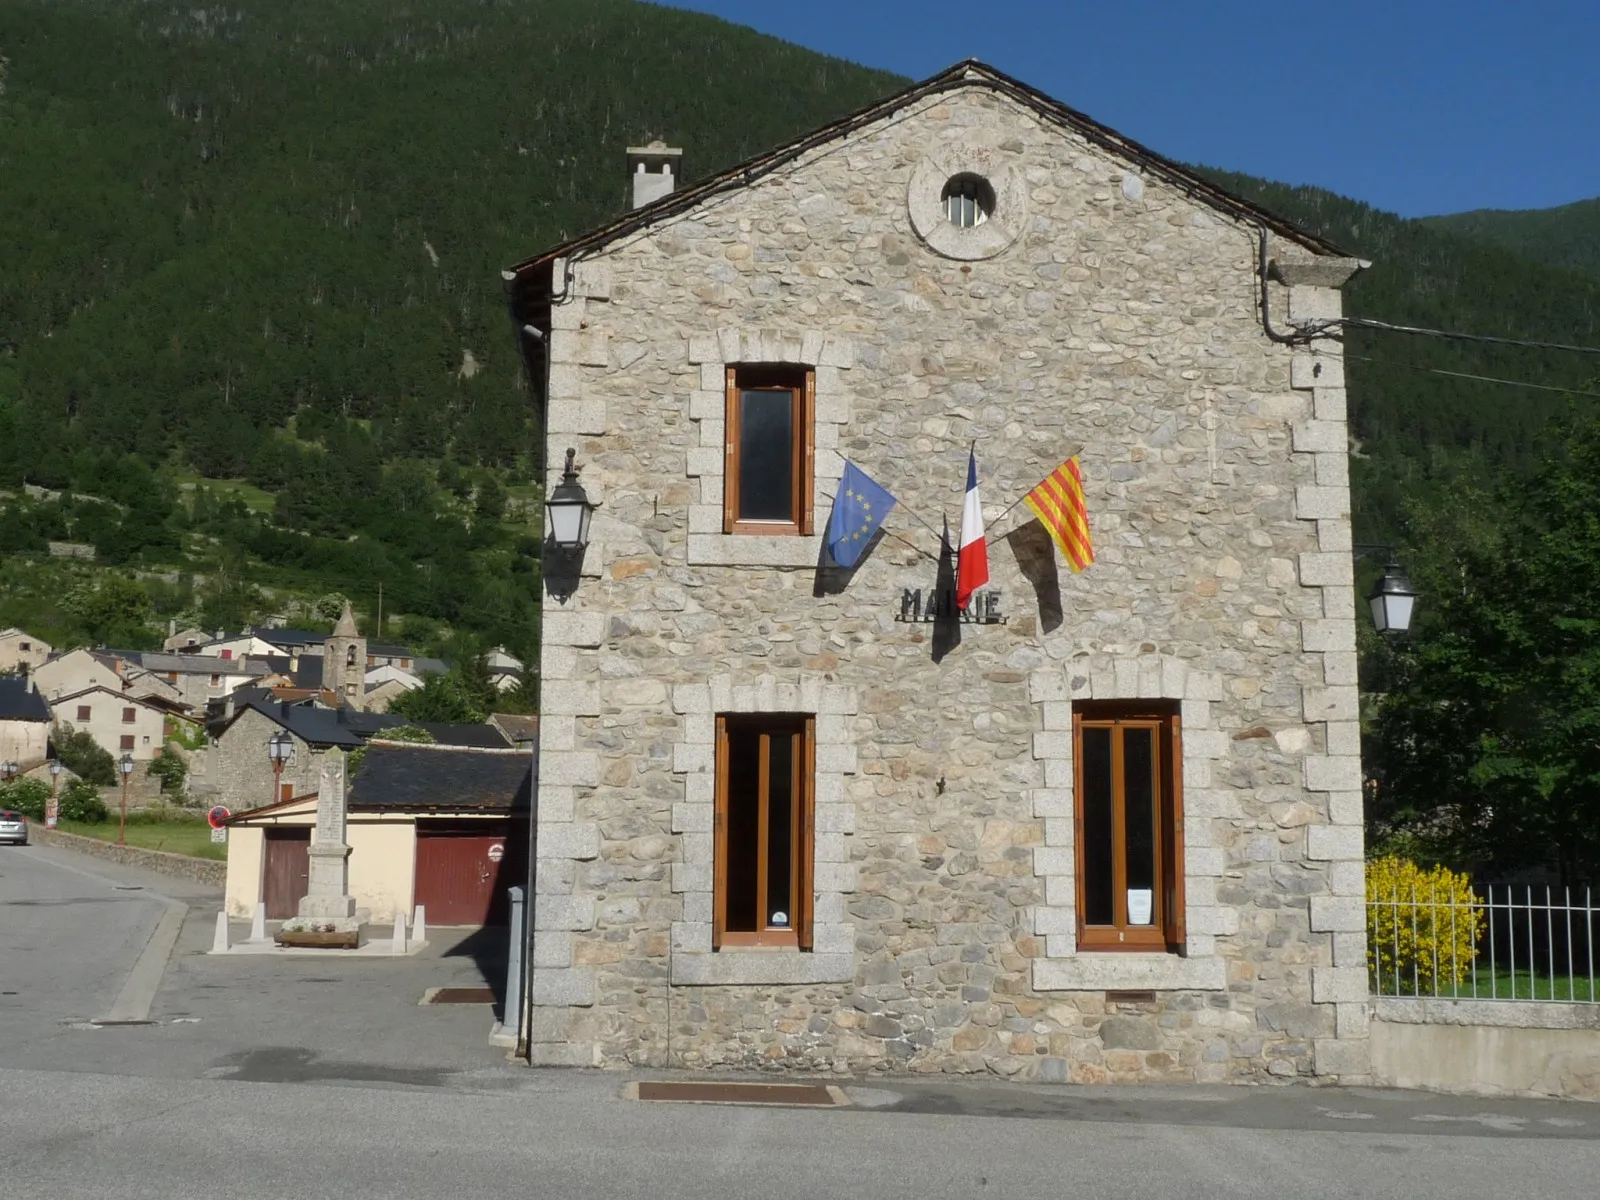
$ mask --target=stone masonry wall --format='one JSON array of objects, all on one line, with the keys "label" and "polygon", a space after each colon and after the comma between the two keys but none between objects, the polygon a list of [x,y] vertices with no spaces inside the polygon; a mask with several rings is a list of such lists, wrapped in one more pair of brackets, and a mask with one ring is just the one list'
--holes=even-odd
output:
[{"label": "stone masonry wall", "polygon": [[[1258,311],[1257,231],[979,87],[923,102],[578,262],[549,336],[548,461],[574,446],[598,514],[575,593],[545,605],[532,1046],[534,1062],[977,1072],[1043,1080],[1221,1079],[1366,1075],[1359,768],[1343,368],[1334,343],[1293,350],[1266,338]],[[1138,696],[1181,703],[1188,935],[1186,955],[1078,953],[1075,941],[1071,702]],[[717,712],[810,711],[818,720],[815,952],[717,953],[710,943],[712,732]],[[741,361],[801,363],[816,371],[815,538],[721,534],[724,365]],[[896,620],[903,589],[934,587],[940,522],[958,529],[968,446],[975,440],[1005,623],[949,631]],[[1080,443],[1098,562],[1073,576],[1016,501]],[[899,498],[881,541],[852,573],[822,567],[821,536],[845,455]],[[956,167],[992,177],[1001,202],[982,240],[920,239],[940,182]],[[1273,319],[1338,314],[1338,291],[1305,283],[1271,286]],[[1283,260],[1310,260],[1305,248],[1274,242]],[[1149,988],[1152,1001],[1107,994]]]},{"label": "stone masonry wall", "polygon": [[[209,791],[206,800],[226,805],[236,813],[263,806],[276,799],[274,774],[267,750],[268,740],[283,728],[254,709],[245,709],[208,749],[205,778]],[[292,786],[295,796],[316,793],[320,782],[322,755],[313,751],[306,742],[296,736],[292,761],[282,770],[281,783]]]}]

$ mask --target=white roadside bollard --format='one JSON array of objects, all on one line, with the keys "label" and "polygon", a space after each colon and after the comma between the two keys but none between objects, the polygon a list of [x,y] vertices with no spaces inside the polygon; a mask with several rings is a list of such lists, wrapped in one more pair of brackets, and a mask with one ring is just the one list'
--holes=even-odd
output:
[{"label": "white roadside bollard", "polygon": [[255,906],[253,913],[250,940],[257,942],[266,941],[265,922],[265,902],[258,902]]},{"label": "white roadside bollard", "polygon": [[418,943],[426,941],[427,933],[426,934],[425,906],[419,904],[415,908],[412,924],[412,940]]},{"label": "white roadside bollard", "polygon": [[406,935],[406,919],[403,911],[396,911],[394,920],[390,951],[391,955],[405,955],[407,946]]},{"label": "white roadside bollard", "polygon": [[230,950],[229,935],[229,926],[227,912],[218,912],[214,940],[211,953],[226,953]]}]

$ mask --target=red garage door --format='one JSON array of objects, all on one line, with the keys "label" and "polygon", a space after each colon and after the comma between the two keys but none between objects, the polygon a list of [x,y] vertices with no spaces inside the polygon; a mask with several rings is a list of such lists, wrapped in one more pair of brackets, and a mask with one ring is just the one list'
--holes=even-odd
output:
[{"label": "red garage door", "polygon": [[508,904],[507,887],[525,883],[527,826],[521,822],[491,821],[453,823],[418,821],[415,903],[424,906],[429,925],[466,925],[503,924],[507,918]]}]

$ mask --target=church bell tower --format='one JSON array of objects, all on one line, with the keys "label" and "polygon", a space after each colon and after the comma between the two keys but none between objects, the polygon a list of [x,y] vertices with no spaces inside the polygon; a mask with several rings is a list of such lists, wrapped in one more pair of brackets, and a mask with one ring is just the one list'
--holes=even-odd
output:
[{"label": "church bell tower", "polygon": [[359,632],[350,604],[346,601],[336,627],[324,644],[323,687],[334,693],[339,703],[358,710],[364,708],[364,679],[367,667],[367,641]]}]

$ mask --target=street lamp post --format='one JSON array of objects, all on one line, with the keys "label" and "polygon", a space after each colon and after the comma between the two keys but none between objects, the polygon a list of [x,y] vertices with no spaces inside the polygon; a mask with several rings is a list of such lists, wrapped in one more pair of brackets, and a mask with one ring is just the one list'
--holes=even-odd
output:
[{"label": "street lamp post", "polygon": [[61,762],[57,759],[53,758],[48,761],[48,769],[51,780],[51,792],[46,811],[46,828],[53,828],[57,827],[59,816],[58,787],[60,774],[63,768]]},{"label": "street lamp post", "polygon": [[281,797],[281,775],[286,764],[293,758],[293,738],[285,731],[280,731],[268,740],[267,748],[274,776],[274,785],[272,802],[276,803]]},{"label": "street lamp post", "polygon": [[131,775],[134,769],[134,763],[131,754],[124,753],[117,764],[122,777],[121,792],[121,801],[117,845],[126,845],[125,834],[128,788]]}]

